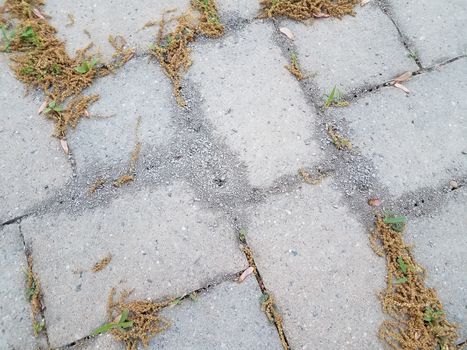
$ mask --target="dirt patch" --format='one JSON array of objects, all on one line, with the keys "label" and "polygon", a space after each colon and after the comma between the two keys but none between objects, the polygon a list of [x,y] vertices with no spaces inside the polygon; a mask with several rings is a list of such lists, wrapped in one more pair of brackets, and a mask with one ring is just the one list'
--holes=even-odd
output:
[{"label": "dirt patch", "polygon": [[388,344],[391,349],[433,349],[452,350],[457,349],[455,342],[458,337],[456,326],[447,321],[445,312],[435,290],[425,286],[426,270],[415,261],[411,247],[406,245],[403,239],[404,224],[379,217],[376,222],[376,227],[371,236],[372,247],[378,255],[386,258],[387,273],[386,290],[379,295],[384,312],[391,316],[391,320],[385,320],[379,330],[379,337]]},{"label": "dirt patch", "polygon": [[261,17],[271,18],[274,17],[285,17],[301,21],[307,20],[313,18],[332,17],[341,18],[346,15],[355,15],[354,7],[362,1],[360,0],[341,0],[337,1],[329,0],[260,0],[261,8]]}]

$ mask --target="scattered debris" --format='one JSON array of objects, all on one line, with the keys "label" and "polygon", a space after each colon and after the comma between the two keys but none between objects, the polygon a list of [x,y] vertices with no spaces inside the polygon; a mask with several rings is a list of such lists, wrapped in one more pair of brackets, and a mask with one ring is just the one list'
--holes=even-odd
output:
[{"label": "scattered debris", "polygon": [[241,274],[237,281],[238,283],[242,283],[246,278],[254,272],[255,268],[252,266],[250,266]]},{"label": "scattered debris", "polygon": [[75,18],[73,14],[72,13],[68,13],[67,16],[69,20],[69,22],[64,26],[69,27],[70,27],[74,25],[75,23]]},{"label": "scattered debris", "polygon": [[284,34],[287,38],[291,40],[295,40],[295,37],[292,31],[286,27],[283,27],[279,28],[279,31]]},{"label": "scattered debris", "polygon": [[310,173],[303,168],[300,168],[298,172],[299,175],[303,178],[304,182],[305,182],[312,185],[319,185],[322,181],[327,175],[323,173],[319,173],[321,174],[317,177],[319,178],[314,178]]},{"label": "scattered debris", "polygon": [[112,255],[110,253],[105,257],[103,258],[98,262],[94,265],[91,271],[95,273],[101,271],[108,266],[112,259]]},{"label": "scattered debris", "polygon": [[355,15],[354,7],[362,0],[342,0],[338,1],[326,0],[259,0],[262,8],[260,17],[264,17],[268,18],[281,16],[290,18],[296,20],[302,21],[313,18],[319,18],[332,17],[341,18],[346,15]]},{"label": "scattered debris", "polygon": [[450,188],[451,190],[455,190],[459,188],[460,187],[458,182],[454,180],[451,180],[449,183]]},{"label": "scattered debris", "polygon": [[289,350],[289,348],[285,335],[283,327],[283,321],[281,316],[276,309],[272,295],[268,292],[263,292],[261,299],[261,308],[266,314],[270,322],[276,326],[282,346],[284,350]]},{"label": "scattered debris", "polygon": [[63,150],[66,155],[70,154],[69,153],[69,149],[68,144],[66,139],[60,139],[60,143]]},{"label": "scattered debris", "polygon": [[93,182],[89,188],[88,193],[88,194],[92,194],[94,193],[100,188],[107,182],[107,180],[103,178],[99,178]]},{"label": "scattered debris", "polygon": [[291,61],[290,65],[286,65],[285,67],[291,74],[295,76],[298,81],[303,80],[305,77],[301,71],[296,53],[292,53],[291,56]]},{"label": "scattered debris", "polygon": [[349,105],[349,102],[345,101],[339,89],[338,90],[336,86],[335,85],[328,96],[327,94],[327,98],[323,107],[325,109],[331,107],[331,106],[336,107],[345,107]]},{"label": "scattered debris", "polygon": [[38,337],[41,332],[45,330],[45,320],[42,314],[43,309],[42,300],[42,296],[40,284],[38,277],[33,270],[33,264],[32,255],[29,253],[27,253],[27,260],[28,266],[25,272],[26,286],[26,297],[29,302],[31,306],[32,325],[35,337]]},{"label": "scattered debris", "polygon": [[340,134],[332,125],[328,124],[326,124],[326,129],[328,134],[331,139],[331,140],[335,147],[339,150],[344,150],[351,151],[353,147],[350,141],[342,136]]},{"label": "scattered debris", "polygon": [[123,186],[123,185],[131,182],[134,181],[134,176],[132,175],[122,175],[111,184],[115,187],[119,187]]},{"label": "scattered debris", "polygon": [[379,337],[388,344],[390,348],[395,350],[404,349],[456,349],[457,330],[455,326],[447,321],[442,305],[435,290],[425,286],[426,270],[415,262],[410,245],[405,245],[402,235],[405,224],[400,231],[392,226],[406,220],[404,217],[393,217],[378,217],[376,221],[376,227],[370,238],[375,253],[386,258],[387,273],[386,282],[387,286],[385,291],[381,293],[380,298],[383,309],[392,319],[384,321],[379,330]]},{"label": "scattered debris", "polygon": [[144,300],[128,301],[131,292],[122,292],[118,301],[114,301],[114,297],[116,292],[114,287],[110,293],[108,301],[107,312],[107,318],[109,322],[100,327],[93,332],[94,335],[105,332],[110,332],[116,340],[124,342],[127,350],[137,350],[140,343],[145,347],[149,346],[149,341],[158,334],[166,330],[171,326],[170,322],[161,317],[159,313],[162,309],[170,305],[173,300],[168,300],[160,302],[155,302],[148,300]]},{"label": "scattered debris", "polygon": [[376,198],[372,198],[368,200],[368,203],[370,206],[377,207],[381,206],[382,202],[380,199]]},{"label": "scattered debris", "polygon": [[391,81],[391,82],[388,84],[400,89],[408,94],[410,93],[410,90],[402,84],[404,82],[410,80],[413,74],[412,72],[408,71],[404,73]]}]

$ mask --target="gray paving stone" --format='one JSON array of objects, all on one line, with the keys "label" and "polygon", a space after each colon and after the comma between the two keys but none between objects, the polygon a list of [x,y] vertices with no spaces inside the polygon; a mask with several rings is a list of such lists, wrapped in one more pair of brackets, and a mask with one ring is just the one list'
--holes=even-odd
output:
[{"label": "gray paving stone", "polygon": [[215,135],[224,140],[229,147],[239,154],[240,159],[245,162],[248,167],[250,183],[255,186],[268,186],[278,177],[285,174],[296,173],[298,168],[317,161],[319,157],[319,149],[316,143],[309,139],[312,135],[314,111],[307,105],[298,83],[285,69],[286,60],[282,57],[280,49],[271,42],[272,24],[255,22],[239,32],[228,36],[221,42],[214,42],[196,46],[193,53],[193,64],[188,75],[193,82],[198,85],[203,99],[202,106],[204,113],[215,128]]},{"label": "gray paving stone", "polygon": [[452,0],[447,2],[443,2],[432,0],[420,2],[416,2],[404,0],[390,0],[393,15],[401,30],[410,40],[415,47],[419,58],[424,66],[428,66],[457,56],[467,54],[467,16],[467,7],[464,0]]},{"label": "gray paving stone", "polygon": [[382,345],[377,338],[377,331],[384,318],[376,295],[384,288],[385,265],[384,260],[377,257],[370,248],[366,229],[353,218],[348,209],[341,204],[341,196],[325,183],[319,186],[305,186],[293,192],[272,197],[255,211],[252,224],[248,230],[248,240],[255,253],[256,262],[267,287],[275,297],[280,311],[284,319],[284,324],[289,342],[293,349],[381,349]]},{"label": "gray paving stone", "polygon": [[467,118],[465,114],[467,107],[467,84],[464,78],[467,73],[467,59],[462,59],[432,72],[417,76],[405,84],[412,92],[408,96],[400,90],[392,87],[384,88],[375,93],[367,95],[346,108],[335,111],[336,115],[350,123],[352,141],[368,157],[373,161],[377,169],[379,178],[395,196],[423,186],[439,185],[467,172]]},{"label": "gray paving stone", "polygon": [[0,103],[2,110],[2,121],[0,129],[0,223],[17,216],[25,214],[25,209],[50,196],[56,190],[64,185],[71,176],[71,168],[63,151],[57,139],[52,137],[53,129],[53,123],[38,115],[37,110],[43,101],[40,96],[33,94],[24,97],[25,91],[23,85],[17,81],[8,66],[9,62],[6,56],[2,55],[0,59]]},{"label": "gray paving stone", "polygon": [[233,14],[242,18],[247,19],[252,19],[256,17],[259,13],[260,7],[259,1],[245,0],[217,0],[217,2],[221,16],[224,14]]},{"label": "gray paving stone", "polygon": [[11,225],[0,229],[0,338],[0,348],[5,350],[26,349],[34,349],[38,343],[34,337],[32,325],[30,306],[25,296],[25,280],[23,269],[27,269],[27,263],[20,235],[19,229],[17,225]]},{"label": "gray paving stone", "polygon": [[105,117],[101,118],[82,119],[75,131],[71,131],[69,137],[69,144],[73,151],[79,171],[89,170],[89,168],[97,169],[101,165],[111,165],[122,168],[127,168],[136,143],[135,133],[138,117],[141,117],[141,124],[138,130],[139,140],[142,144],[142,153],[148,148],[156,147],[168,142],[173,133],[171,127],[172,99],[172,87],[156,62],[148,64],[146,59],[133,59],[124,67],[112,75],[99,79],[87,90],[87,94],[99,93],[101,97],[90,109],[90,114]]},{"label": "gray paving stone", "polygon": [[466,233],[467,227],[467,192],[464,187],[456,191],[446,206],[430,217],[410,220],[406,234],[407,240],[415,245],[414,252],[417,261],[428,270],[427,284],[438,291],[438,295],[443,303],[449,320],[456,323],[460,326],[459,333],[461,341],[467,339],[467,241]]},{"label": "gray paving stone", "polygon": [[[108,293],[113,286],[120,290],[135,288],[134,298],[160,298],[168,296],[178,296],[204,286],[208,281],[244,269],[246,262],[236,243],[232,229],[220,213],[202,208],[186,184],[177,183],[157,190],[145,189],[134,193],[126,192],[106,206],[76,214],[51,214],[41,217],[31,217],[22,222],[23,234],[33,249],[36,269],[41,279],[44,293],[49,339],[52,346],[64,345],[87,335],[105,321],[105,312]],[[100,273],[89,272],[93,265],[109,253],[114,255],[110,265]]]},{"label": "gray paving stone", "polygon": [[[167,331],[155,337],[147,349],[179,350],[186,349],[194,350],[215,349],[243,350],[282,349],[277,332],[261,310],[260,301],[261,292],[254,277],[250,276],[241,284],[233,282],[225,282],[198,296],[196,301],[186,300],[176,307],[165,309],[161,314],[167,319],[171,321],[172,325]],[[89,350],[94,349],[111,350],[119,350],[124,348],[121,344],[117,344],[111,337],[104,335],[85,343],[81,346],[74,347],[73,350]]]},{"label": "gray paving stone", "polygon": [[[184,11],[188,8],[189,0],[159,0],[155,2],[149,0],[130,2],[123,0],[114,0],[103,2],[92,0],[83,0],[79,1],[69,0],[47,0],[44,12],[52,16],[51,23],[58,31],[60,39],[65,40],[70,54],[74,54],[76,50],[84,47],[92,41],[105,58],[110,58],[114,51],[108,41],[109,35],[122,35],[127,41],[130,46],[137,48],[137,52],[142,52],[147,50],[149,43],[154,42],[158,27],[152,27],[142,30],[143,26],[149,21],[161,20],[163,13],[167,10],[177,8],[179,13]],[[70,21],[67,14],[72,14],[75,18],[75,25],[67,26]],[[85,34],[84,29],[91,33],[91,39]]]},{"label": "gray paving stone", "polygon": [[335,85],[343,92],[348,92],[369,85],[380,84],[407,70],[417,70],[417,65],[407,56],[407,52],[399,39],[397,31],[390,19],[375,5],[369,4],[363,7],[356,7],[357,14],[355,17],[347,16],[341,20],[333,19],[316,20],[310,25],[288,21],[283,24],[292,30],[295,34],[299,60],[302,66],[312,77],[318,88],[318,98],[330,92]]}]

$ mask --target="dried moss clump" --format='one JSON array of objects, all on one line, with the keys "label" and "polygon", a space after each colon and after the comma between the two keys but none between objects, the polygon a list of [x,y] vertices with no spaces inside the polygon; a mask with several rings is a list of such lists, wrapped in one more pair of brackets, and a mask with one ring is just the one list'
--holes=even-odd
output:
[{"label": "dried moss clump", "polygon": [[88,96],[81,96],[82,91],[90,86],[95,78],[107,75],[115,68],[120,66],[130,58],[131,49],[117,51],[111,63],[106,64],[100,63],[98,57],[91,56],[88,52],[93,45],[89,45],[82,50],[78,50],[75,57],[71,58],[67,53],[63,42],[56,37],[56,29],[49,24],[41,12],[44,1],[24,0],[6,0],[1,15],[6,17],[9,21],[1,28],[7,35],[3,37],[3,51],[14,53],[11,58],[13,70],[17,78],[29,88],[38,88],[43,91],[47,99],[44,114],[55,122],[55,129],[54,136],[62,139],[66,137],[68,127],[76,127],[79,119],[87,114],[87,107],[98,99],[98,95]]},{"label": "dried moss clump", "polygon": [[191,3],[192,7],[197,10],[201,13],[200,22],[198,26],[199,32],[204,35],[212,38],[216,38],[222,36],[224,32],[224,27],[220,21],[216,2],[213,0],[192,0]]},{"label": "dried moss clump", "polygon": [[371,236],[372,246],[377,254],[386,258],[387,274],[387,286],[385,291],[381,293],[380,298],[383,309],[393,319],[384,321],[379,330],[379,336],[393,349],[407,349],[411,350],[428,349],[435,349],[452,350],[457,349],[455,342],[457,338],[457,331],[456,326],[448,322],[442,305],[434,289],[425,287],[426,271],[415,261],[410,247],[406,245],[399,229],[395,230],[390,224],[386,224],[379,217],[376,222],[376,227]]},{"label": "dried moss clump", "polygon": [[261,301],[261,305],[263,312],[265,312],[268,318],[271,323],[275,324],[276,328],[277,328],[281,344],[284,350],[288,350],[289,348],[285,335],[283,327],[283,321],[281,316],[276,309],[272,295],[270,293],[264,292]]},{"label": "dried moss clump", "polygon": [[166,330],[171,326],[170,322],[161,317],[159,313],[162,309],[168,306],[174,300],[169,300],[157,303],[152,301],[147,300],[127,301],[130,293],[126,292],[122,293],[118,301],[114,301],[115,289],[112,289],[109,297],[107,314],[109,322],[119,319],[122,314],[128,312],[127,320],[133,323],[131,327],[125,329],[121,328],[113,328],[110,331],[114,338],[125,343],[127,350],[137,350],[140,342],[146,347],[149,345],[149,341],[158,334]]},{"label": "dried moss clump", "polygon": [[351,151],[353,147],[351,143],[348,139],[344,137],[331,125],[327,124],[326,127],[327,133],[335,147],[339,150],[344,150]]},{"label": "dried moss clump", "polygon": [[33,268],[33,264],[32,257],[28,252],[27,260],[28,266],[25,272],[26,284],[26,296],[31,306],[32,323],[34,334],[37,337],[41,332],[45,330],[45,321],[42,315],[43,306],[42,305],[42,295],[39,281],[38,276],[34,273]]},{"label": "dried moss clump", "polygon": [[291,61],[290,65],[286,65],[285,67],[291,74],[295,76],[295,78],[299,81],[303,80],[305,77],[303,74],[299,65],[297,56],[294,52],[291,56]]},{"label": "dried moss clump", "polygon": [[301,21],[318,17],[334,17],[341,18],[346,15],[355,15],[354,8],[361,0],[279,0],[261,0],[260,3],[262,7],[262,17],[269,17],[267,18],[282,16]]},{"label": "dried moss clump", "polygon": [[110,263],[112,259],[112,256],[109,252],[109,254],[94,265],[91,271],[95,273],[101,271],[110,264]]}]

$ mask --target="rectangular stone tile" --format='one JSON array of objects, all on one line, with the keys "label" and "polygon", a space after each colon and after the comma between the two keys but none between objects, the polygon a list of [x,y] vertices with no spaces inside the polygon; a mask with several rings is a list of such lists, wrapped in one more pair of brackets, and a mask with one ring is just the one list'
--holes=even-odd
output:
[{"label": "rectangular stone tile", "polygon": [[359,148],[363,154],[372,160],[377,170],[378,176],[382,183],[387,186],[392,194],[397,195],[425,186],[430,186],[446,182],[458,176],[466,173],[467,169],[467,101],[465,97],[467,93],[467,83],[465,77],[467,73],[467,59],[462,59],[431,72],[416,76],[404,84],[412,92],[408,95],[396,88],[388,87],[363,97],[346,108],[334,110],[336,116],[349,122],[351,131],[350,137],[353,144]]},{"label": "rectangular stone tile", "polygon": [[[176,350],[183,350],[228,349],[245,350],[282,349],[276,329],[268,320],[266,316],[261,310],[260,302],[261,292],[254,277],[250,276],[243,283],[227,282],[218,285],[199,295],[195,301],[186,299],[179,305],[162,310],[162,315],[173,324],[171,328],[155,337],[147,349]],[[123,345],[114,341],[110,336],[104,335],[86,342],[79,346],[73,347],[72,350],[89,350],[93,349],[116,350],[124,349]]]},{"label": "rectangular stone tile", "polygon": [[[50,21],[52,25],[58,29],[58,34],[61,39],[66,41],[66,45],[70,54],[74,54],[76,50],[84,47],[92,41],[105,58],[110,58],[114,51],[108,40],[109,35],[122,35],[131,47],[136,47],[139,52],[146,51],[150,43],[154,41],[157,31],[157,27],[150,27],[146,29],[142,29],[147,22],[160,20],[165,11],[176,8],[179,14],[188,8],[189,0],[164,0],[152,1],[148,0],[131,2],[123,0],[114,0],[102,2],[90,0],[75,1],[71,0],[46,0],[45,12],[52,17]],[[67,14],[73,14],[75,21],[74,25],[66,25],[71,22]],[[86,30],[90,33],[91,39],[84,31]]]},{"label": "rectangular stone tile", "polygon": [[255,186],[270,186],[274,180],[283,175],[296,173],[298,168],[312,164],[318,160],[319,149],[315,141],[311,139],[313,132],[312,119],[315,113],[307,104],[298,83],[284,67],[288,62],[282,57],[281,50],[271,41],[272,25],[266,22],[255,22],[240,31],[227,36],[220,42],[210,42],[194,47],[193,64],[187,77],[199,87],[202,98],[202,107],[206,116],[215,128],[215,135],[226,143],[248,167],[250,183]]},{"label": "rectangular stone tile", "polygon": [[330,188],[327,182],[317,186],[306,185],[292,192],[271,197],[254,211],[252,223],[248,230],[248,240],[255,253],[255,259],[266,286],[276,298],[276,302],[283,317],[287,337],[292,349],[383,349],[377,335],[378,329],[384,317],[382,313],[377,295],[383,288],[386,273],[383,259],[376,256],[369,246],[368,233],[341,202],[341,195]]},{"label": "rectangular stone tile", "polygon": [[230,18],[234,18],[251,19],[255,18],[259,13],[260,9],[260,5],[259,1],[253,0],[216,0],[218,5],[219,11],[221,15],[230,15]]},{"label": "rectangular stone tile", "polygon": [[[157,63],[148,63],[146,59],[133,59],[114,74],[97,80],[85,93],[89,94],[100,94],[100,99],[90,109],[90,114],[101,117],[82,119],[75,130],[71,130],[69,136],[69,144],[73,152],[79,172],[89,171],[91,168],[96,170],[105,166],[113,166],[121,171],[128,168],[131,156],[137,141],[142,143],[142,153],[149,148],[163,145],[168,142],[172,134],[171,124],[172,102],[172,87]],[[141,117],[141,123],[137,129],[138,117]],[[136,141],[136,131],[139,135]]]},{"label": "rectangular stone tile", "polygon": [[43,100],[41,95],[32,93],[26,97],[24,86],[16,80],[9,67],[9,62],[6,56],[0,55],[0,105],[2,109],[2,120],[0,127],[0,223],[24,214],[26,209],[49,197],[69,180],[72,174],[70,166],[58,140],[52,137],[54,126],[52,122],[36,113]]},{"label": "rectangular stone tile", "polygon": [[299,61],[304,69],[311,75],[318,88],[317,98],[324,98],[323,94],[328,94],[335,85],[341,92],[346,93],[364,86],[379,84],[389,80],[402,72],[418,68],[414,61],[407,56],[407,52],[399,38],[397,30],[389,19],[376,5],[371,3],[362,7],[356,6],[356,17],[346,16],[342,19],[317,19],[310,25],[289,21],[283,22],[295,35]]},{"label": "rectangular stone tile", "polygon": [[438,295],[444,306],[448,320],[459,325],[460,340],[467,340],[467,219],[467,192],[464,187],[451,193],[450,198],[447,204],[428,217],[409,220],[406,234],[408,242],[414,244],[414,255],[418,262],[428,270],[427,286],[436,288]]},{"label": "rectangular stone tile", "polygon": [[[181,295],[204,286],[208,281],[243,269],[246,264],[244,257],[238,248],[233,229],[221,214],[204,208],[197,202],[188,186],[178,183],[157,190],[145,189],[134,193],[124,192],[121,196],[102,207],[77,213],[53,213],[40,217],[32,217],[22,221],[23,232],[34,253],[35,267],[42,281],[50,346],[64,345],[88,335],[105,321],[107,297],[112,287],[116,287],[120,290],[135,288],[134,298],[158,298]],[[113,256],[111,263],[102,271],[96,274],[90,271],[94,264],[109,253]]]},{"label": "rectangular stone tile", "polygon": [[465,0],[440,1],[432,0],[418,2],[403,0],[390,0],[389,5],[393,16],[404,35],[408,37],[411,43],[415,46],[416,52],[421,61],[424,66],[428,66],[457,56],[467,54],[467,8]]},{"label": "rectangular stone tile", "polygon": [[25,295],[25,277],[24,272],[27,268],[27,263],[18,225],[14,224],[0,228],[0,332],[0,348],[6,350],[25,349],[32,349],[41,344],[34,336],[33,332],[30,306]]}]

